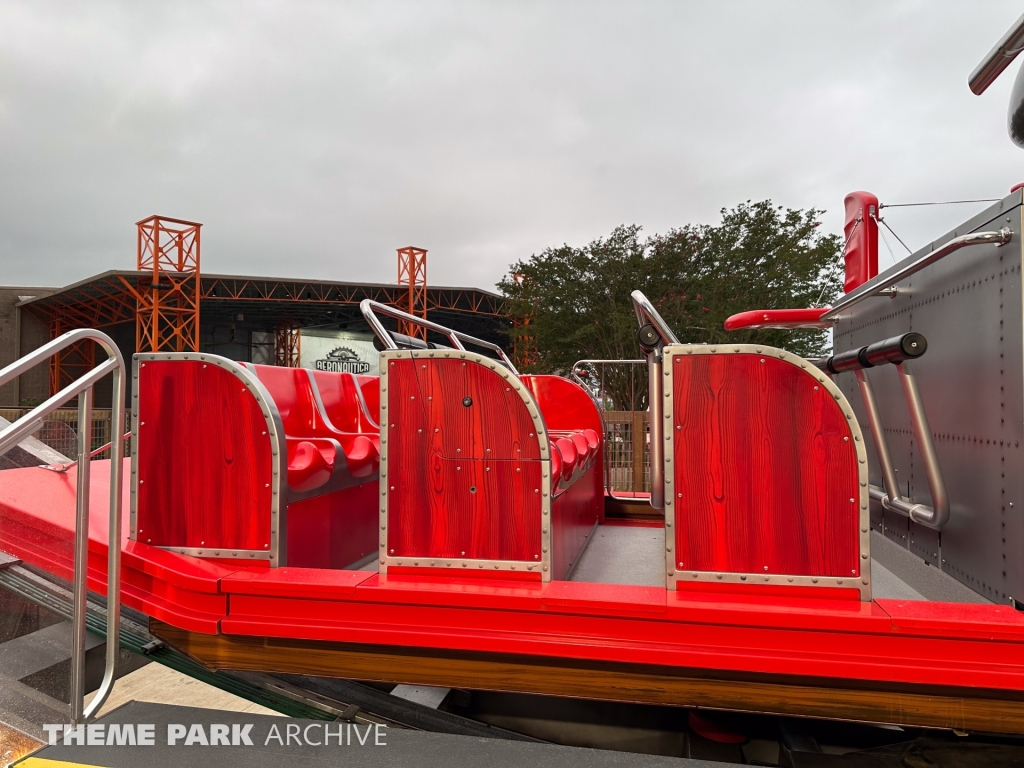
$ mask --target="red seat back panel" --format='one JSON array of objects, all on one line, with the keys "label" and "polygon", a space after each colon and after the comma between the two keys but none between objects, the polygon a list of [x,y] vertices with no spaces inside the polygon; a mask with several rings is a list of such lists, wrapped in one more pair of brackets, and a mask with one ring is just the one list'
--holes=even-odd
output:
[{"label": "red seat back panel", "polygon": [[199,362],[150,360],[140,364],[137,384],[139,417],[137,456],[138,486],[137,513],[137,539],[154,545],[172,547],[268,550],[271,540],[272,455],[266,420],[258,403],[242,381],[225,369]]},{"label": "red seat back panel", "polygon": [[679,570],[847,577],[860,574],[858,458],[848,420],[832,395],[812,376],[791,363],[758,354],[679,355],[672,358],[674,451],[673,464],[675,515],[676,566]]},{"label": "red seat back panel", "polygon": [[387,437],[389,475],[387,479],[388,507],[387,545],[389,556],[423,558],[422,567],[428,558],[442,558],[539,562],[541,554],[541,466],[538,436],[525,404],[507,381],[482,365],[449,359],[423,361],[402,359],[388,362],[387,422],[382,431]]}]

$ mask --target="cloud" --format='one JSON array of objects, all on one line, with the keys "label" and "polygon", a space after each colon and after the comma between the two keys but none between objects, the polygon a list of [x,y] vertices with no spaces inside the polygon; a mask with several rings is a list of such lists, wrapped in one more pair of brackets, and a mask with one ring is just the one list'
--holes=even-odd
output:
[{"label": "cloud", "polygon": [[[720,208],[768,197],[785,206],[825,208],[827,229],[841,229],[843,195],[853,189],[870,189],[887,202],[1000,197],[1024,177],[1021,156],[1005,136],[1005,112],[1012,70],[980,99],[967,91],[967,74],[1020,13],[1015,2],[964,3],[874,2],[852,6],[812,2],[308,3],[55,3],[4,1],[0,3],[0,260],[5,284],[65,284],[106,269],[134,267],[134,222],[154,212],[203,222],[203,270],[210,272],[378,281],[395,280],[395,248],[410,244],[428,248],[430,283],[493,286],[511,261],[563,242],[582,244],[623,223],[639,223],[651,234],[691,222],[714,222]],[[912,248],[925,244],[982,207],[891,209],[887,219]]]}]

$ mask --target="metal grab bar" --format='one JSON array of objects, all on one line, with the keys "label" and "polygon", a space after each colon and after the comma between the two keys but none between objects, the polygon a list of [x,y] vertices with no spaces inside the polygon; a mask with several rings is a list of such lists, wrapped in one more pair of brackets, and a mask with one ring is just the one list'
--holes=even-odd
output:
[{"label": "metal grab bar", "polygon": [[108,354],[107,360],[0,432],[0,456],[37,429],[44,417],[78,395],[78,469],[76,499],[75,557],[73,591],[71,682],[71,722],[75,725],[86,722],[96,715],[112,690],[120,646],[120,561],[123,440],[113,440],[111,447],[108,547],[107,594],[108,619],[104,676],[98,690],[88,706],[84,706],[86,607],[87,601],[90,453],[93,394],[93,386],[109,372],[112,376],[112,424],[123,425],[126,378],[123,358],[114,341],[104,333],[88,329],[80,329],[64,334],[0,371],[0,387],[73,344],[84,341],[94,341]]},{"label": "metal grab bar", "polygon": [[[640,346],[648,361],[649,413],[651,481],[651,508],[664,510],[664,451],[663,440],[664,430],[663,375],[663,346],[681,343],[657,311],[641,291],[635,290],[630,294],[640,329],[639,336]],[[652,329],[656,334],[652,335],[646,329]]]},{"label": "metal grab bar", "polygon": [[503,364],[515,375],[519,377],[519,373],[502,348],[498,345],[412,315],[368,299],[360,301],[360,310],[376,335],[388,350],[399,349],[391,334],[380,322],[375,313],[412,323],[446,336],[457,350],[467,351],[462,341],[497,352]]},{"label": "metal grab bar", "polygon": [[[909,361],[923,355],[927,348],[927,340],[918,333],[907,333],[822,360],[810,361],[832,375],[851,370],[855,374],[864,405],[867,420],[876,448],[884,489],[873,486],[868,487],[870,496],[885,508],[906,516],[918,523],[936,529],[941,529],[948,521],[950,513],[949,501],[922,400]],[[894,468],[885,438],[872,388],[866,372],[867,368],[887,363],[894,364],[899,374],[911,421],[912,430],[924,463],[932,505],[911,502],[901,496]]]},{"label": "metal grab bar", "polygon": [[840,312],[868,298],[883,293],[899,282],[938,260],[964,247],[985,244],[1003,245],[1009,242],[1013,234],[1011,228],[1005,227],[997,231],[983,231],[954,238],[938,248],[922,256],[879,282],[869,282],[847,294],[820,317],[824,321],[835,319]]}]

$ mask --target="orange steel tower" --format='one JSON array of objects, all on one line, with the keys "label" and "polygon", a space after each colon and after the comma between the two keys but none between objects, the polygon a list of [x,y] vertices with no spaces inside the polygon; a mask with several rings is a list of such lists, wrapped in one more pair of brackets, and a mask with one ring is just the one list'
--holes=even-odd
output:
[{"label": "orange steel tower", "polygon": [[[49,363],[49,394],[52,396],[95,367],[95,343],[91,341],[77,343],[53,355]],[[50,339],[55,339],[64,333],[79,327],[74,321],[69,322],[66,317],[58,314],[53,317],[49,324]]]},{"label": "orange steel tower", "polygon": [[300,367],[300,360],[301,340],[298,321],[282,321],[275,328],[275,366],[294,368]]},{"label": "orange steel tower", "polygon": [[[517,368],[527,369],[539,361],[536,339],[528,329],[531,323],[533,313],[522,316],[518,315],[513,316],[513,361]],[[517,285],[523,286],[526,281],[525,276],[520,273],[515,273],[512,278]]]},{"label": "orange steel tower", "polygon": [[[426,250],[414,247],[397,248],[398,264],[398,284],[408,286],[407,303],[405,307],[398,307],[411,314],[426,319]],[[403,321],[399,321],[399,333],[426,340],[426,328]]]},{"label": "orange steel tower", "polygon": [[149,283],[140,282],[137,290],[136,347],[138,351],[198,352],[199,348],[200,264],[200,232],[201,224],[159,216],[153,216],[138,222],[137,269],[152,273]]}]

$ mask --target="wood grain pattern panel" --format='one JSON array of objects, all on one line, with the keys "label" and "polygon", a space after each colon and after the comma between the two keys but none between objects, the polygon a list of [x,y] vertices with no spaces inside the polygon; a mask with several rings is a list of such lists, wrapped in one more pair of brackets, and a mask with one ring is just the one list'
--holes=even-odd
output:
[{"label": "wood grain pattern panel", "polygon": [[265,419],[255,398],[233,374],[215,365],[207,366],[197,361],[149,361],[139,366],[138,493],[138,540],[160,546],[263,550],[270,547],[272,455]]},{"label": "wood grain pattern panel", "polygon": [[859,552],[857,456],[847,420],[832,396],[810,375],[788,362],[755,354],[677,355],[672,361],[676,524],[675,532],[677,567],[687,570],[846,577],[860,574]]},{"label": "wood grain pattern panel", "polygon": [[[398,360],[389,363],[387,436],[389,445],[387,553],[396,557],[539,561],[541,554],[541,465],[535,428],[522,400],[506,381],[482,365],[455,360]],[[471,398],[471,404],[463,405],[464,398]]]},{"label": "wood grain pattern panel", "polygon": [[728,679],[703,675],[693,670],[674,670],[644,665],[613,664],[494,654],[457,654],[290,639],[201,634],[175,628],[151,619],[150,632],[211,669],[311,675],[371,681],[514,692],[622,702],[686,706],[929,727],[1022,734],[1024,730],[1024,703],[1018,695],[1000,696],[967,689],[898,688],[894,686],[852,687],[844,682],[771,679],[761,676]]},{"label": "wood grain pattern panel", "polygon": [[[426,408],[432,450],[439,455],[449,458],[464,458],[518,460],[540,459],[539,442],[532,419],[520,395],[512,389],[512,384],[485,366],[456,359],[418,359],[405,370],[415,373],[422,402]],[[466,397],[472,401],[470,406],[463,405]]]}]

